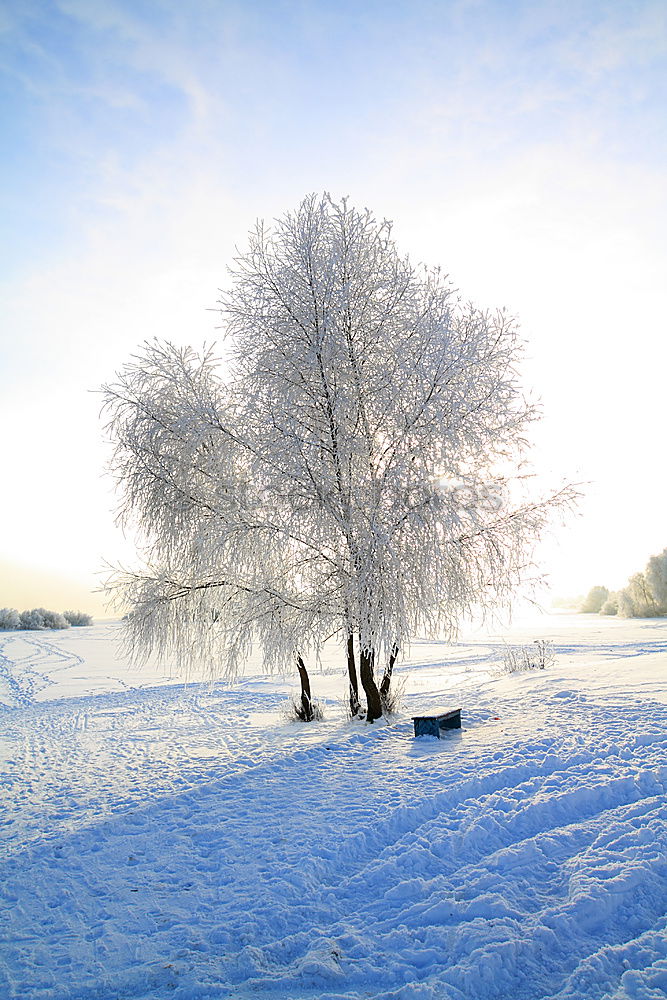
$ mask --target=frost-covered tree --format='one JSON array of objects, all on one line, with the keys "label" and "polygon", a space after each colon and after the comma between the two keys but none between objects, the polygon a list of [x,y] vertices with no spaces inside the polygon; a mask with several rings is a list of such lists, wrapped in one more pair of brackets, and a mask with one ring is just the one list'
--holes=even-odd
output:
[{"label": "frost-covered tree", "polygon": [[625,588],[618,593],[618,614],[623,617],[654,617],[667,615],[667,548],[660,553],[650,558],[644,572],[635,573],[630,578]]},{"label": "frost-covered tree", "polygon": [[63,616],[68,623],[72,626],[78,627],[91,625],[93,621],[92,617],[89,614],[76,610],[63,611]]},{"label": "frost-covered tree", "polygon": [[607,616],[614,616],[618,614],[619,596],[616,592],[608,594],[609,595],[604,602],[600,610],[600,614]]},{"label": "frost-covered tree", "polygon": [[549,516],[571,503],[575,493],[568,487],[546,498],[532,495],[524,462],[527,429],[538,413],[523,395],[518,377],[522,346],[513,320],[460,304],[442,273],[415,266],[396,251],[389,224],[326,197],[310,197],[270,228],[258,225],[231,273],[233,285],[221,302],[229,349],[224,366],[213,355],[153,342],[105,389],[109,431],[116,446],[112,466],[124,491],[120,517],[142,529],[146,568],[116,581],[129,604],[128,629],[135,650],[207,660],[216,672],[233,672],[254,643],[262,646],[268,669],[284,669],[288,663],[317,653],[327,639],[338,635],[346,654],[352,711],[358,711],[363,687],[370,722],[382,713],[380,690],[389,686],[393,662],[414,634],[454,634],[462,614],[508,600],[528,569],[532,548]]},{"label": "frost-covered tree", "polygon": [[20,617],[16,609],[8,608],[0,609],[0,630],[15,630],[21,628],[21,622]]},{"label": "frost-covered tree", "polygon": [[64,629],[69,628],[69,623],[63,614],[56,612],[43,609],[39,609],[42,614],[44,624],[44,628],[53,629]]},{"label": "frost-covered tree", "polygon": [[69,627],[69,624],[62,614],[42,608],[36,608],[31,610],[27,610],[21,613],[20,618],[20,628],[27,630],[52,629],[64,629]]},{"label": "frost-covered tree", "polygon": [[593,586],[582,603],[580,610],[583,613],[599,613],[603,605],[609,596],[609,590],[603,586]]},{"label": "frost-covered tree", "polygon": [[641,571],[630,576],[627,586],[619,593],[619,614],[624,617],[654,617],[660,614],[660,610],[651,592],[646,576]]},{"label": "frost-covered tree", "polygon": [[651,557],[648,562],[645,572],[646,583],[651,593],[653,599],[659,609],[661,614],[667,614],[667,548],[660,553]]},{"label": "frost-covered tree", "polygon": [[20,625],[22,629],[29,630],[36,630],[44,628],[44,618],[42,613],[42,609],[34,609],[21,612],[20,617]]}]

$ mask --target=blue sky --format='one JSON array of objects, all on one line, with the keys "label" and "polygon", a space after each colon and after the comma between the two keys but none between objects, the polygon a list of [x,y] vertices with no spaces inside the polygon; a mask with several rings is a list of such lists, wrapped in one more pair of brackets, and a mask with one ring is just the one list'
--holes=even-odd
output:
[{"label": "blue sky", "polygon": [[128,551],[111,521],[112,488],[102,475],[104,457],[95,392],[144,338],[157,335],[197,344],[216,335],[213,306],[231,256],[256,217],[272,217],[295,205],[307,192],[327,189],[394,219],[397,244],[416,258],[442,264],[465,297],[518,314],[530,345],[528,373],[544,403],[546,417],[538,438],[540,471],[593,481],[580,517],[548,555],[556,589],[584,589],[599,581],[617,585],[667,541],[660,491],[667,484],[661,466],[666,302],[667,6],[664,2],[478,2],[346,3],[108,2],[104,0],[0,2],[0,53],[3,154],[0,160],[1,275],[0,416],[16,443],[5,447],[2,523],[14,526],[3,541],[5,576],[0,603],[12,602],[12,572],[56,574],[76,582],[83,599],[102,560]]}]

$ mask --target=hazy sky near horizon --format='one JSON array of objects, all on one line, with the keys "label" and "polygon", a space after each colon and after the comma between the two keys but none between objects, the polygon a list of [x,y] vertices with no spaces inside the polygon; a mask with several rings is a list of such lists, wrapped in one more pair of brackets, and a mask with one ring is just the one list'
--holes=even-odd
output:
[{"label": "hazy sky near horizon", "polygon": [[394,2],[227,2],[223,0],[0,0],[1,114],[0,416],[4,433],[1,503],[0,605],[16,603],[16,580],[36,580],[22,592],[22,603],[57,604],[58,578],[98,611],[97,598],[87,598],[105,559],[129,561],[129,547],[113,524],[113,488],[106,475],[97,392],[144,339],[157,336],[195,345],[220,337],[214,307],[228,264],[257,216],[269,219],[296,205],[307,192],[327,190],[394,220],[396,244],[415,259],[443,265],[464,298],[518,314],[528,345],[527,379],[542,400],[545,416],[536,438],[536,462],[541,475],[589,482],[579,516],[544,549],[545,567],[557,592],[579,592],[598,582],[617,587],[667,542],[664,444],[667,292],[667,4],[662,0]]}]

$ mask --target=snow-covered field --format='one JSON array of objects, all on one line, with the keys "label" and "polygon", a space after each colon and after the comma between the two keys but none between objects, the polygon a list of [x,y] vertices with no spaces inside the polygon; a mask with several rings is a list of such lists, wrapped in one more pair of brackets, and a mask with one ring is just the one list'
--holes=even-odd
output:
[{"label": "snow-covered field", "polygon": [[[498,671],[500,636],[472,634],[457,644],[416,643],[398,675],[406,679],[403,711],[392,723],[367,726],[344,719],[341,674],[313,678],[328,711],[325,721],[307,726],[285,723],[280,710],[291,684],[251,675],[232,687],[170,679],[157,671],[131,672],[116,650],[116,623],[60,632],[0,633],[0,998],[107,1000],[162,998],[393,998],[403,1000],[582,998],[664,998],[667,990],[667,622],[554,616],[505,634],[511,641],[554,640],[557,662],[547,670],[503,677]],[[411,713],[462,706],[464,728],[440,740],[412,737]]]}]

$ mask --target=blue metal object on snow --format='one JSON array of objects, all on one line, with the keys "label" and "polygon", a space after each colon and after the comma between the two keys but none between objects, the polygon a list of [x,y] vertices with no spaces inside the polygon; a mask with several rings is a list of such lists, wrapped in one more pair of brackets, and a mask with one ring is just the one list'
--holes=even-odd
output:
[{"label": "blue metal object on snow", "polygon": [[461,728],[461,708],[434,715],[413,717],[414,729],[415,737],[423,735],[430,735],[440,739],[442,730],[457,729]]}]

